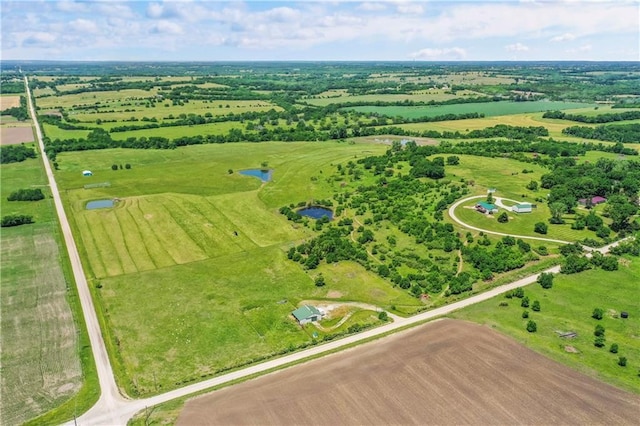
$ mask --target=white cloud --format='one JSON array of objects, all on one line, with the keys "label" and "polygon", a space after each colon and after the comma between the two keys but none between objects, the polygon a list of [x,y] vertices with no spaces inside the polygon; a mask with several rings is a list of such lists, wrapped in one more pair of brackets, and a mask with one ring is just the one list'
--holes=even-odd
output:
[{"label": "white cloud", "polygon": [[423,13],[424,9],[422,5],[415,2],[398,2],[397,7],[397,11],[402,14],[418,15]]},{"label": "white cloud", "polygon": [[384,3],[380,2],[364,2],[366,3],[362,3],[356,8],[359,10],[368,11],[372,12],[385,10],[386,9],[386,5]]},{"label": "white cloud", "polygon": [[81,12],[86,12],[88,9],[85,3],[76,2],[71,0],[63,0],[56,3],[56,9],[65,12],[72,12],[76,13]]},{"label": "white cloud", "polygon": [[576,36],[570,33],[564,33],[564,34],[553,37],[549,40],[552,42],[558,42],[571,41],[575,39],[577,37]]},{"label": "white cloud", "polygon": [[69,23],[69,27],[74,30],[78,32],[85,33],[94,33],[98,32],[98,28],[95,22],[90,20],[84,19],[79,18]]},{"label": "white cloud", "polygon": [[182,34],[183,30],[181,26],[177,23],[165,20],[161,20],[152,26],[151,31],[152,33],[161,34],[171,34],[175,35]]},{"label": "white cloud", "polygon": [[529,47],[518,42],[519,43],[510,44],[506,46],[505,45],[505,50],[512,52],[520,52],[529,51]]},{"label": "white cloud", "polygon": [[458,47],[452,47],[450,48],[427,48],[416,51],[409,54],[409,58],[416,59],[432,60],[439,59],[463,59],[468,55],[465,49]]},{"label": "white cloud", "polygon": [[147,8],[146,13],[148,17],[153,18],[158,18],[162,16],[164,8],[162,4],[156,3],[150,3]]},{"label": "white cloud", "polygon": [[57,37],[53,34],[48,32],[32,32],[28,33],[23,37],[22,44],[27,46],[42,45],[49,45],[55,42]]},{"label": "white cloud", "polygon": [[569,49],[565,50],[565,52],[570,53],[579,53],[588,52],[592,50],[592,45],[590,44],[585,44],[577,48]]}]

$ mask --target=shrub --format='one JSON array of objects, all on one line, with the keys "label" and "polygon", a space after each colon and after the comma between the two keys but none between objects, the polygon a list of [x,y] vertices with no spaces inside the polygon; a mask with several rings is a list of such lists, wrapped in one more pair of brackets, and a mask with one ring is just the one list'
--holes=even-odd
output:
[{"label": "shrub", "polygon": [[125,164],[125,169],[131,169],[131,165],[128,163]]},{"label": "shrub", "polygon": [[112,164],[111,169],[115,171],[116,170],[118,170],[118,165],[116,164]]},{"label": "shrub", "polygon": [[618,365],[624,367],[627,365],[627,358],[623,356],[621,356],[618,361]]},{"label": "shrub", "polygon": [[604,347],[605,343],[605,337],[603,336],[596,336],[594,341],[594,345],[599,348]]},{"label": "shrub", "polygon": [[388,319],[388,315],[386,311],[381,311],[378,315],[379,320],[383,321],[387,321]]},{"label": "shrub", "polygon": [[602,308],[596,308],[593,310],[592,317],[593,318],[599,320],[603,319],[604,311]]},{"label": "shrub", "polygon": [[614,354],[618,353],[618,345],[617,343],[613,343],[610,347],[609,351]]},{"label": "shrub", "polygon": [[553,273],[546,273],[542,272],[538,277],[536,281],[540,284],[542,288],[547,289],[548,289],[552,288],[554,275]]},{"label": "shrub", "polygon": [[537,325],[533,320],[529,320],[527,323],[526,330],[531,333],[536,332],[537,330]]},{"label": "shrub", "polygon": [[524,310],[522,314],[522,318],[526,319],[527,318],[529,317],[529,312],[526,310]]},{"label": "shrub", "polygon": [[33,189],[21,189],[17,191],[12,192],[7,199],[9,201],[36,201],[44,199],[45,197],[40,188]]},{"label": "shrub", "polygon": [[605,332],[605,330],[603,326],[599,324],[595,326],[594,335],[597,336],[604,336]]},{"label": "shrub", "polygon": [[521,303],[521,307],[529,307],[529,298],[526,296],[525,295],[522,299]]},{"label": "shrub", "polygon": [[12,227],[21,225],[25,224],[29,224],[34,222],[32,216],[26,215],[8,215],[3,217],[0,223],[0,227]]},{"label": "shrub", "polygon": [[321,287],[325,285],[325,280],[322,274],[319,274],[315,279],[315,284],[317,287]]},{"label": "shrub", "polygon": [[507,223],[508,221],[508,216],[506,212],[503,212],[498,216],[497,221],[500,223]]},{"label": "shrub", "polygon": [[536,300],[536,301],[533,302],[532,307],[531,307],[533,311],[538,312],[539,312],[541,308],[540,307],[540,302]]},{"label": "shrub", "polygon": [[547,226],[544,222],[537,222],[534,226],[534,232],[541,234],[547,234],[548,227]]}]

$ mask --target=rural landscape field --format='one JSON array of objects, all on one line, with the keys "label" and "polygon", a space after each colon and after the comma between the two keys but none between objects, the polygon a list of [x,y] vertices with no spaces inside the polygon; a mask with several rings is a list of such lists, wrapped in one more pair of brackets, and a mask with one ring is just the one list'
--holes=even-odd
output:
[{"label": "rural landscape field", "polygon": [[[587,423],[632,423],[640,387],[639,219],[640,69],[635,63],[448,64],[414,63],[167,63],[155,65],[128,63],[24,63],[3,69],[2,121],[2,358],[3,424],[54,424],[72,420],[92,408],[104,383],[100,366],[112,368],[118,415],[128,416],[138,402],[166,403],[136,416],[132,424],[257,423],[410,423],[561,422],[568,417]],[[362,336],[467,301],[469,305],[449,315],[467,322],[448,320],[370,342],[364,347],[225,389],[185,404],[186,396],[172,393],[354,336]],[[81,283],[65,248],[64,224],[68,224],[81,269]],[[104,390],[92,412],[108,413],[110,395]],[[92,317],[106,350],[104,357],[92,339]],[[571,396],[552,398],[565,382],[574,384]],[[50,356],[36,370],[27,353]],[[501,287],[533,277],[534,284],[511,290]],[[456,419],[443,406],[458,394]],[[319,409],[317,394],[341,410]],[[48,393],[31,401],[13,390],[19,387],[27,394]],[[503,293],[478,303],[474,298],[492,291]],[[82,295],[85,281],[92,307],[89,313]],[[531,401],[515,408],[514,398],[526,394]],[[34,117],[42,130],[41,145],[32,127]],[[288,393],[270,397],[284,382]],[[353,394],[364,386],[375,394]],[[41,372],[32,378],[21,371]]]}]

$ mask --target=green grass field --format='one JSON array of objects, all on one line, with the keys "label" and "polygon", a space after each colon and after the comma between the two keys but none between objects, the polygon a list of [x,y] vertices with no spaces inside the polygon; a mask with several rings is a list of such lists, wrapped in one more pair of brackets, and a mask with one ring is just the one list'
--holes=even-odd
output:
[{"label": "green grass field", "polygon": [[[366,302],[413,312],[421,305],[419,301],[358,265],[347,263],[322,269],[328,284],[320,290],[298,264],[286,260],[285,253],[289,246],[314,235],[309,228],[288,222],[277,210],[279,206],[329,196],[339,183],[325,178],[339,165],[363,156],[385,152],[386,146],[342,143],[275,143],[194,146],[172,150],[102,150],[59,154],[57,178],[73,220],[73,226],[90,283],[97,293],[101,314],[109,326],[107,333],[121,383],[131,394],[144,395],[175,387],[192,380],[198,380],[216,371],[277,353],[288,348],[311,343],[311,337],[288,316],[300,300],[336,299]],[[273,181],[263,185],[257,178],[239,175],[238,170],[260,166],[263,161],[274,169]],[[86,211],[86,201],[119,198],[115,208]],[[114,171],[109,167],[113,163],[130,163],[133,168]],[[83,185],[109,181],[110,187],[85,189]],[[80,172],[86,168],[94,171],[93,177],[83,177]]]},{"label": "green grass field", "polygon": [[370,113],[377,113],[389,116],[400,116],[408,118],[431,117],[448,114],[483,113],[487,117],[527,113],[551,110],[560,110],[581,108],[589,106],[588,104],[565,102],[537,101],[531,102],[499,102],[477,103],[434,106],[423,106],[419,107],[407,106],[388,106],[383,107],[373,106],[364,106],[348,108],[359,112]]},{"label": "green grass field", "polygon": [[[46,179],[39,159],[28,159],[21,163],[3,164],[1,168],[2,179],[1,204],[2,215],[13,214],[31,214],[36,223],[12,228],[2,228],[0,235],[0,268],[2,272],[0,280],[2,320],[0,325],[2,369],[1,379],[0,424],[19,424],[44,413],[62,404],[78,392],[84,382],[79,355],[80,343],[76,325],[68,300],[73,297],[73,282],[67,278],[68,272],[64,271],[65,260],[58,243],[60,239],[52,201],[46,184]],[[6,198],[10,192],[19,188],[41,187],[48,198],[35,202],[8,202]],[[93,403],[97,397],[96,389],[84,390],[82,397],[89,401],[80,401],[81,408],[86,402]]]},{"label": "green grass field", "polygon": [[[507,299],[502,295],[455,313],[453,317],[482,323],[513,337],[527,346],[577,370],[636,393],[640,393],[640,383],[637,378],[640,371],[640,305],[638,295],[638,278],[640,274],[640,258],[629,258],[623,260],[619,270],[612,272],[593,270],[573,275],[556,275],[552,289],[545,290],[536,284],[525,287],[525,294],[531,301],[538,300],[541,306],[541,312],[529,311],[529,318],[537,323],[537,333],[528,333],[525,328],[528,319],[522,319],[522,313],[525,309],[520,306],[520,298]],[[595,324],[601,324],[605,329],[606,345],[602,348],[594,347],[594,333]],[[605,309],[605,317],[600,321],[590,318],[594,308]],[[577,337],[567,339],[558,337],[557,332],[577,332]],[[629,360],[626,367],[617,366],[618,356],[624,356]],[[619,344],[619,354],[608,352],[612,343]],[[621,311],[629,312],[629,319],[618,318]],[[566,346],[572,346],[578,353],[567,352]],[[505,308],[498,305],[503,302],[509,303]]]}]

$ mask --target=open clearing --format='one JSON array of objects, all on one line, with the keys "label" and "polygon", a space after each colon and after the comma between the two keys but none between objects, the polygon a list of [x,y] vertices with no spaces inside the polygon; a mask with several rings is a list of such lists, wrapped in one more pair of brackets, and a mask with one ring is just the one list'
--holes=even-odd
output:
[{"label": "open clearing", "polygon": [[33,132],[30,125],[28,126],[22,126],[14,127],[2,126],[0,129],[0,145],[11,145],[23,143],[34,142],[34,137]]},{"label": "open clearing", "polygon": [[5,111],[3,110],[7,109],[20,106],[20,96],[18,95],[10,95],[8,96],[0,96],[0,111]]},{"label": "open clearing", "polygon": [[442,320],[368,344],[209,394],[189,401],[177,421],[177,425],[208,424],[525,424],[636,424],[640,403],[636,396],[601,383],[537,354],[489,328],[455,320]]}]

